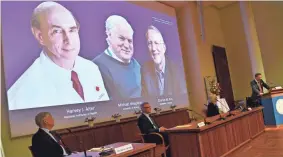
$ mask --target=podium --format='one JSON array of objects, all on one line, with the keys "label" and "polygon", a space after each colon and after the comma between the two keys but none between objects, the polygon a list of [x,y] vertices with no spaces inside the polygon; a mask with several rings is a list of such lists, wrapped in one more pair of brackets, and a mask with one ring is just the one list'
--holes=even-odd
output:
[{"label": "podium", "polygon": [[283,124],[283,89],[274,89],[268,93],[264,94],[261,99],[263,107],[264,119],[264,121],[265,125],[270,126],[276,126],[276,127]]}]

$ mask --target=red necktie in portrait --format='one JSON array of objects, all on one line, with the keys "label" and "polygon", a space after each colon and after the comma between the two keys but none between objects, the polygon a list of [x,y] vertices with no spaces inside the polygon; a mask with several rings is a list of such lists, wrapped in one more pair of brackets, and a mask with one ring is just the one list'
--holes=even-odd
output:
[{"label": "red necktie in portrait", "polygon": [[83,89],[78,77],[77,73],[74,71],[72,71],[71,74],[71,79],[73,83],[73,87],[83,100],[84,100],[84,94]]}]

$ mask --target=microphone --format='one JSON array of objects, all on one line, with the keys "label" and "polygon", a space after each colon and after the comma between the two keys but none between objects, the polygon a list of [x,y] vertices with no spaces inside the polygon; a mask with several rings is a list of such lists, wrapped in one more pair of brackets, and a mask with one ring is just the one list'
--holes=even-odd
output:
[{"label": "microphone", "polygon": [[240,105],[236,107],[235,106],[234,110],[241,109],[242,109],[244,108]]},{"label": "microphone", "polygon": [[108,148],[102,147],[102,151],[98,154],[102,157],[104,156],[108,156],[111,155],[114,151],[114,149],[112,147]]},{"label": "microphone", "polygon": [[74,136],[76,137],[76,139],[79,143],[81,148],[83,148],[84,153],[84,157],[93,157],[91,155],[87,155],[86,151],[83,145],[83,141],[75,134],[70,130],[72,129],[66,128],[66,130]]},{"label": "microphone", "polygon": [[[231,110],[227,107],[220,101],[219,100],[218,98],[217,101],[218,102],[219,102],[221,106],[227,109],[228,111],[228,115],[226,117],[234,116],[236,114],[231,113]],[[222,116],[221,119],[225,120],[224,116],[223,118]]]},{"label": "microphone", "polygon": [[198,115],[204,119],[205,126],[206,125],[212,124],[210,123],[212,122],[207,122],[206,119],[206,117],[205,117],[201,114],[191,109],[187,109],[190,111]]},{"label": "microphone", "polygon": [[242,111],[240,112],[250,111],[252,109],[250,108],[245,106],[240,104],[240,105],[237,106],[233,109],[235,110],[240,109]]}]

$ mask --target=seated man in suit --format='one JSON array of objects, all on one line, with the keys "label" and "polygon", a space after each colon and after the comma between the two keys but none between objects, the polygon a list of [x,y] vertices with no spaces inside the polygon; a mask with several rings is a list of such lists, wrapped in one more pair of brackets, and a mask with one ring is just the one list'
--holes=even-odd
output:
[{"label": "seated man in suit", "polygon": [[261,97],[263,94],[263,87],[264,87],[269,90],[271,88],[261,79],[262,77],[261,73],[256,73],[255,75],[255,79],[250,82],[251,87],[252,89],[252,93],[251,97],[254,103],[261,105]]},{"label": "seated man in suit", "polygon": [[166,44],[160,31],[154,26],[149,26],[147,31],[146,36],[148,47],[149,54],[151,58],[151,60],[144,63],[141,69],[142,96],[146,97],[151,96],[160,96],[165,95],[182,94],[186,93],[186,86],[184,74],[180,67],[167,57],[166,56]]},{"label": "seated man in suit", "polygon": [[142,111],[142,113],[138,119],[138,126],[142,134],[148,134],[153,132],[158,133],[159,133],[163,136],[165,144],[167,145],[169,144],[168,135],[165,133],[166,129],[165,127],[159,127],[157,123],[155,123],[155,122],[149,115],[151,112],[151,105],[147,102],[143,102],[140,107]]},{"label": "seated man in suit", "polygon": [[32,140],[32,150],[35,156],[36,157],[61,157],[66,156],[71,154],[71,152],[63,143],[58,135],[56,136],[52,135],[50,132],[54,125],[54,120],[51,114],[47,112],[42,112],[38,114],[37,114],[35,118],[35,122],[36,124],[39,128],[37,132],[33,135]]}]

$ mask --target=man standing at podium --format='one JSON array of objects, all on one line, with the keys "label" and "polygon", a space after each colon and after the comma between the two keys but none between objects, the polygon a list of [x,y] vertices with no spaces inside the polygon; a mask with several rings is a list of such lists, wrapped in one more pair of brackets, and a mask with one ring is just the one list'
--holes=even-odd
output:
[{"label": "man standing at podium", "polygon": [[269,90],[271,88],[262,80],[262,76],[261,73],[256,73],[255,75],[255,79],[250,83],[252,90],[252,95],[251,97],[253,101],[257,104],[260,104],[261,106],[261,96],[262,96],[264,92],[263,91],[263,87]]}]

